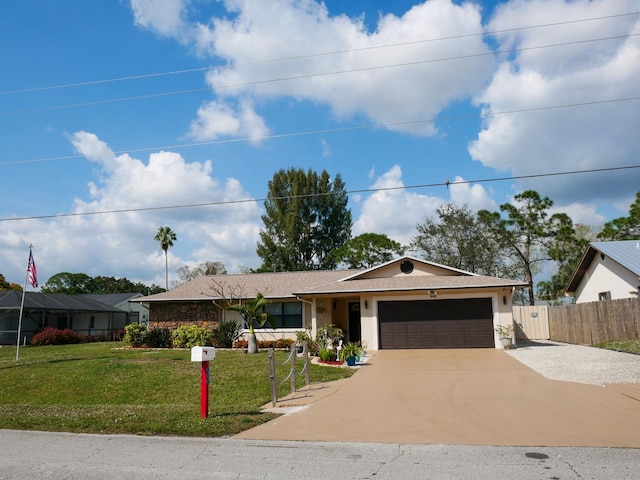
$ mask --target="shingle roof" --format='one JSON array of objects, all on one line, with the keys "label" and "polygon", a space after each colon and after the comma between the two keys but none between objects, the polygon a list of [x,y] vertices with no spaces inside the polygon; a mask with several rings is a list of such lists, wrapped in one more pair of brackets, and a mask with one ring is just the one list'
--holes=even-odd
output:
[{"label": "shingle roof", "polygon": [[245,274],[218,275],[198,277],[189,282],[169,291],[137,299],[135,300],[146,302],[175,301],[182,301],[212,299],[220,299],[221,297],[216,289],[216,284],[223,287],[227,296],[232,288],[235,293],[234,297],[253,298],[259,291],[267,298],[295,298],[294,291],[298,289],[306,290],[319,285],[332,284],[358,271],[359,270],[338,270],[336,271],[315,271]]},{"label": "shingle roof", "polygon": [[566,289],[566,293],[574,293],[577,289],[588,268],[596,254],[600,252],[613,260],[634,274],[640,276],[640,241],[636,240],[628,240],[626,241],[596,242],[590,243]]},{"label": "shingle roof", "polygon": [[[237,288],[234,297],[253,298],[259,291],[267,298],[294,298],[298,296],[366,292],[407,291],[421,290],[524,287],[526,283],[519,281],[477,275],[455,269],[449,269],[454,275],[420,275],[394,276],[379,278],[361,278],[359,274],[374,271],[380,267],[364,270],[313,271],[206,276],[200,277],[172,290],[135,300],[145,302],[214,300],[222,298],[214,285],[223,286],[227,298],[232,297],[230,289]],[[404,256],[400,261],[407,258],[442,268],[448,268],[443,266]]]},{"label": "shingle roof", "polygon": [[522,287],[528,285],[524,282],[477,275],[472,276],[415,276],[360,279],[355,279],[317,286],[313,288],[304,290],[296,290],[296,294],[301,295],[358,292],[379,292],[425,290],[459,289],[500,287],[504,288],[511,287]]}]

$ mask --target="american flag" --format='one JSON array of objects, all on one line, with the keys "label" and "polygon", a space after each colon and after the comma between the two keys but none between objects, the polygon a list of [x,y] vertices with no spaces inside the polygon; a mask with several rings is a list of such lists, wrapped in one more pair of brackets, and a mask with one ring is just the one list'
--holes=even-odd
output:
[{"label": "american flag", "polygon": [[34,289],[38,287],[37,274],[37,270],[35,262],[33,258],[32,252],[30,250],[30,253],[28,263],[27,270],[29,274],[29,281],[31,285]]}]

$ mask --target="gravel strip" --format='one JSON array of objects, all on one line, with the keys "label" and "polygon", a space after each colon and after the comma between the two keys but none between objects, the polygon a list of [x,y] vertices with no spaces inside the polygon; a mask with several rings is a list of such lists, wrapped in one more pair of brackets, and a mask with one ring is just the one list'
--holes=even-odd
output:
[{"label": "gravel strip", "polygon": [[548,341],[537,341],[533,343],[524,343],[520,342],[517,349],[505,350],[508,354],[535,371],[550,379],[580,383],[600,385],[627,383],[640,383],[640,355],[617,352],[599,348]]}]

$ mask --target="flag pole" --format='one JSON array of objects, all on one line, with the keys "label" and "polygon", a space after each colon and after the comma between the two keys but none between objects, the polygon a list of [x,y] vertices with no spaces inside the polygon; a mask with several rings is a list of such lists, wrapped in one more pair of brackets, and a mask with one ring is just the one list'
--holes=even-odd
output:
[{"label": "flag pole", "polygon": [[[25,295],[27,286],[27,282],[29,275],[29,261],[26,270],[23,290],[19,315],[18,329],[17,332],[16,355],[16,362],[19,361],[20,340],[21,332],[21,326],[23,314],[24,306]],[[32,250],[33,246],[31,243],[29,246],[30,251],[29,258],[31,259]]]}]

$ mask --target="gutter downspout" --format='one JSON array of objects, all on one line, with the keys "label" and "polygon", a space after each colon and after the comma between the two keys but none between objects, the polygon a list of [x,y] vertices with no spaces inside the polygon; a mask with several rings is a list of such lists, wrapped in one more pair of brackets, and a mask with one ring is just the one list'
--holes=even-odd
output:
[{"label": "gutter downspout", "polygon": [[[301,298],[300,298],[297,294],[295,298],[301,302],[310,304],[311,306],[311,326],[312,324],[311,334],[312,338],[315,338],[317,327],[316,322],[317,324],[317,318],[315,308],[315,302],[314,302]],[[303,329],[306,330],[304,323],[303,325]]]}]

